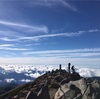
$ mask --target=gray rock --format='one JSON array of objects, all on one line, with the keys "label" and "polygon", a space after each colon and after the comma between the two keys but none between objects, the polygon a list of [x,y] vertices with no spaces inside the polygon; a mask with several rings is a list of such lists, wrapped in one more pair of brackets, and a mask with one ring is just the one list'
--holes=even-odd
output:
[{"label": "gray rock", "polygon": [[85,91],[87,87],[86,79],[84,78],[83,78],[79,80],[78,84],[79,84],[78,88],[80,89],[82,94],[84,94]]},{"label": "gray rock", "polygon": [[60,99],[69,89],[69,88],[68,84],[63,84],[65,85],[61,85],[61,86],[56,93],[54,97],[54,99]]},{"label": "gray rock", "polygon": [[62,85],[61,88],[59,88],[55,95],[54,99],[74,99],[74,98],[78,99],[82,97],[81,90],[74,85],[70,84],[72,85],[64,84],[66,85]]},{"label": "gray rock", "polygon": [[83,99],[95,99],[95,96],[92,94],[95,94],[96,90],[95,92],[94,88],[90,85],[89,84],[82,98]]},{"label": "gray rock", "polygon": [[95,80],[92,82],[92,86],[95,87],[100,88],[100,84],[98,80]]},{"label": "gray rock", "polygon": [[37,99],[38,99],[37,95],[31,91],[29,91],[25,99],[34,99],[32,98]]},{"label": "gray rock", "polygon": [[37,95],[38,97],[38,99],[50,99],[49,90],[48,91],[48,86],[47,85],[45,86],[39,91]]},{"label": "gray rock", "polygon": [[92,99],[97,99],[96,94],[94,92],[92,95]]},{"label": "gray rock", "polygon": [[[82,96],[85,92],[87,88],[87,86],[86,79],[82,78],[80,80],[72,81],[70,81],[70,82],[63,85],[61,85],[61,86],[56,93],[54,99],[61,99],[59,98],[64,99],[60,97],[64,96],[62,97],[64,97],[65,93],[66,95],[66,97],[69,98],[73,97],[77,99],[81,97],[82,97]],[[75,95],[74,97],[74,93],[75,91]],[[70,93],[69,94],[69,92],[70,92]],[[71,95],[71,96],[70,97],[70,95]]]},{"label": "gray rock", "polygon": [[70,89],[59,99],[77,99],[82,97],[81,90],[74,85],[70,85]]}]

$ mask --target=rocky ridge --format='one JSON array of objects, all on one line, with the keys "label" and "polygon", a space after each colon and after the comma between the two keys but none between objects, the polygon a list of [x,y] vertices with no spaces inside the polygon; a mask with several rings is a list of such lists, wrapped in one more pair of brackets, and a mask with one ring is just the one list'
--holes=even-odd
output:
[{"label": "rocky ridge", "polygon": [[20,86],[11,91],[0,96],[0,99],[100,99],[100,82],[97,80],[93,80],[81,77],[78,73],[74,72],[69,74],[66,70],[58,69],[60,70],[58,70],[53,71],[52,69],[52,72],[48,72],[43,75],[39,77],[34,81],[30,83]]}]

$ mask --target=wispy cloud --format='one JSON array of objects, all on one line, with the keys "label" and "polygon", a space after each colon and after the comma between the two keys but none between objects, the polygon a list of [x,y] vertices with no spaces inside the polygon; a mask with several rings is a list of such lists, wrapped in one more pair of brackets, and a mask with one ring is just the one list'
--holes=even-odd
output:
[{"label": "wispy cloud", "polygon": [[0,39],[4,41],[13,41],[26,40],[37,41],[41,39],[55,37],[62,37],[60,36],[64,37],[62,36],[71,37],[78,36],[82,34],[83,33],[56,33],[58,34],[54,34],[42,35],[37,36],[25,37],[21,37],[14,39],[13,39],[6,37],[1,37]]},{"label": "wispy cloud", "polygon": [[[73,11],[77,12],[79,10],[77,8],[66,1],[64,0],[59,0],[60,3],[64,6],[72,10]],[[58,0],[56,0],[56,1],[57,1]]]},{"label": "wispy cloud", "polygon": [[80,49],[66,50],[53,50],[39,51],[35,51],[27,52],[23,52],[24,55],[34,55],[44,57],[84,57],[88,56],[86,57],[91,56],[100,56],[100,48],[83,48],[85,49]]},{"label": "wispy cloud", "polygon": [[5,21],[0,20],[0,24],[8,26],[17,27],[18,30],[19,28],[23,30],[24,31],[28,30],[26,31],[30,32],[28,31],[35,32],[41,32],[48,33],[48,29],[47,26],[43,25],[39,26],[31,25],[18,23]]},{"label": "wispy cloud", "polygon": [[1,44],[0,47],[8,47],[15,46],[13,44]]},{"label": "wispy cloud", "polygon": [[59,37],[64,36],[69,37],[73,37],[81,35],[83,33],[77,32],[79,33],[60,33],[54,34],[42,35],[31,37],[21,37],[17,39],[22,40],[31,40],[36,41],[40,39],[54,37]]},{"label": "wispy cloud", "polygon": [[100,30],[96,29],[93,30],[92,28],[91,30],[85,31],[72,32],[68,33],[60,33],[52,34],[40,35],[36,36],[26,37],[25,36],[19,37],[15,39],[13,39],[6,37],[1,37],[0,39],[4,41],[15,41],[26,40],[37,41],[41,39],[55,37],[64,37],[62,36],[71,37],[76,37],[86,33],[97,32],[99,32]]},{"label": "wispy cloud", "polygon": [[1,37],[0,40],[5,41],[17,41],[17,39],[11,39],[7,37]]},{"label": "wispy cloud", "polygon": [[14,44],[1,44],[0,46],[0,50],[5,50],[16,51],[20,51],[18,50],[23,51],[29,50],[31,49],[23,48],[18,48],[20,47],[16,48]]},{"label": "wispy cloud", "polygon": [[28,50],[30,49],[18,48],[14,48],[4,47],[0,47],[0,50],[7,50],[14,51],[12,50],[19,51],[23,51]]},{"label": "wispy cloud", "polygon": [[100,48],[85,48],[83,49],[79,49],[65,50],[52,50],[40,51],[30,52],[26,52],[26,54],[43,54],[54,53],[52,54],[57,53],[67,53],[80,52],[99,52],[100,50]]},{"label": "wispy cloud", "polygon": [[38,1],[33,2],[35,1],[31,1],[30,5],[33,6],[31,5],[38,6],[36,5],[48,7],[61,6],[65,7],[73,11],[77,12],[78,11],[76,7],[69,3],[67,2],[69,1],[63,0],[36,0]]}]

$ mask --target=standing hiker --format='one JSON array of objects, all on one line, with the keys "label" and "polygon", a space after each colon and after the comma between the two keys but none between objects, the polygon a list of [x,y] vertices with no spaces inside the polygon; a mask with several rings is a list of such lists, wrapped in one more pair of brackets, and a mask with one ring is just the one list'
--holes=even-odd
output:
[{"label": "standing hiker", "polygon": [[68,72],[70,75],[70,69],[71,63],[68,63]]},{"label": "standing hiker", "polygon": [[75,73],[75,70],[74,65],[70,68],[72,69],[72,73]]}]

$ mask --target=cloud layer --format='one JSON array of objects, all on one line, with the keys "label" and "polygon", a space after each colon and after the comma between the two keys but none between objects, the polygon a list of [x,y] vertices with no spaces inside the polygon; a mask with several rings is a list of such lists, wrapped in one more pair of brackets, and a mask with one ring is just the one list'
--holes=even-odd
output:
[{"label": "cloud layer", "polygon": [[[33,80],[35,79],[33,78],[36,78],[45,73],[48,71],[51,71],[59,68],[59,66],[47,66],[41,65],[41,66],[25,65],[1,65],[0,68],[0,76],[1,76],[5,77],[3,78],[4,79],[0,78],[0,83],[3,82],[8,82],[6,83],[14,82],[19,83],[17,82],[24,83],[29,82]],[[81,76],[86,77],[93,77],[97,76],[100,77],[100,68],[91,68],[83,67],[85,68],[81,67],[76,67],[76,70]],[[62,66],[63,69],[67,70],[67,66]]]}]

